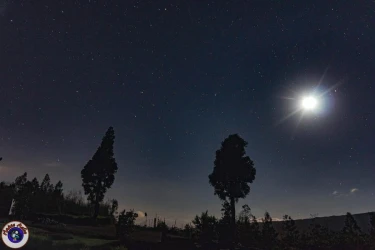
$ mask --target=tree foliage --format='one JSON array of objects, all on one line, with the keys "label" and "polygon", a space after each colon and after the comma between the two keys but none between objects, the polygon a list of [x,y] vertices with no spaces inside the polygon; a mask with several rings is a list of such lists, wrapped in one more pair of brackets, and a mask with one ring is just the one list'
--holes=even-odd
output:
[{"label": "tree foliage", "polygon": [[257,247],[259,242],[260,236],[259,229],[259,225],[255,217],[251,214],[251,210],[249,206],[247,205],[242,205],[242,210],[239,215],[237,224],[238,236],[238,240],[243,246],[248,247]]},{"label": "tree foliage", "polygon": [[168,229],[168,225],[164,222],[166,221],[159,220],[157,223],[156,229],[157,228],[163,232],[167,232],[169,228]]},{"label": "tree foliage", "polygon": [[278,234],[274,228],[272,223],[272,219],[269,213],[267,212],[266,212],[263,219],[262,220],[262,237],[263,245],[264,247],[265,245],[266,249],[274,249],[277,245],[277,240]]},{"label": "tree foliage", "polygon": [[99,204],[103,201],[106,191],[111,187],[114,182],[115,176],[114,176],[118,169],[117,164],[115,160],[113,151],[115,135],[114,132],[114,128],[110,127],[103,138],[101,144],[94,155],[91,160],[90,159],[81,172],[82,184],[85,194],[88,195],[88,199],[94,207],[93,217],[96,218],[99,212]]},{"label": "tree foliage", "polygon": [[217,227],[218,221],[215,216],[208,215],[208,211],[204,212],[199,216],[197,214],[196,216],[192,222],[195,228],[195,236],[202,242],[209,242],[213,240],[217,239]]},{"label": "tree foliage", "polygon": [[251,211],[250,207],[246,204],[242,206],[242,209],[240,213],[239,214],[238,222],[246,225],[249,224],[250,224],[251,218]]},{"label": "tree foliage", "polygon": [[255,178],[256,172],[253,161],[246,155],[245,148],[248,143],[236,134],[231,135],[222,142],[220,149],[216,151],[216,155],[213,172],[209,176],[209,183],[215,188],[215,194],[222,200],[229,199],[231,210],[231,220],[234,225],[235,223],[235,204],[239,198],[244,198],[249,194],[250,190],[249,184],[253,182]]},{"label": "tree foliage", "polygon": [[351,247],[357,246],[363,243],[362,232],[356,221],[352,215],[349,211],[346,215],[345,220],[344,228],[342,230],[342,238],[343,236],[342,242],[346,244],[348,246],[353,246]]},{"label": "tree foliage", "polygon": [[27,218],[32,210],[32,202],[33,192],[31,183],[27,179],[27,174],[25,171],[25,173],[18,177],[16,179],[14,183],[14,205],[12,209],[12,213],[16,218],[23,219]]},{"label": "tree foliage", "polygon": [[371,213],[369,213],[369,220],[370,218],[369,223],[370,228],[369,231],[369,238],[370,244],[374,246],[375,248],[375,213],[373,212]]},{"label": "tree foliage", "polygon": [[133,211],[135,210],[126,211],[124,208],[124,210],[120,212],[116,226],[116,231],[117,237],[122,238],[128,238],[131,233],[133,232],[136,218],[138,217],[138,214]]},{"label": "tree foliage", "polygon": [[118,206],[118,201],[116,199],[112,199],[110,202],[110,207],[109,211],[110,217],[111,215],[114,219],[117,214]]},{"label": "tree foliage", "polygon": [[286,215],[283,216],[282,229],[282,238],[284,249],[291,249],[297,248],[299,243],[300,237],[299,232],[296,227],[295,222],[290,216]]}]

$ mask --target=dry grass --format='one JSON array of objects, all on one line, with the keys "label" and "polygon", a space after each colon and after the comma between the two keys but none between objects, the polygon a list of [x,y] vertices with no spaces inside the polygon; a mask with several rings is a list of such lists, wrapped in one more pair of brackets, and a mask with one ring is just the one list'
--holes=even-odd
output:
[{"label": "dry grass", "polygon": [[[120,241],[114,239],[115,231],[115,227],[96,227],[80,226],[68,225],[64,228],[56,226],[50,226],[39,224],[35,224],[31,226],[30,222],[24,221],[30,231],[30,238],[28,243],[24,249],[36,249],[40,250],[47,249],[75,250],[81,249],[90,250],[88,249],[126,250],[126,248],[118,246]],[[0,228],[3,227],[5,223],[0,223]]]}]

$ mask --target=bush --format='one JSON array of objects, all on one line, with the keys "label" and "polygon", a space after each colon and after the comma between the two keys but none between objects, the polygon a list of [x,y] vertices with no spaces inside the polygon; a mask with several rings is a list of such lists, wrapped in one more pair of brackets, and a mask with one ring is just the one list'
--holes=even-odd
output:
[{"label": "bush", "polygon": [[48,214],[37,214],[33,216],[35,221],[38,218],[48,218],[48,219],[56,221],[60,223],[67,224],[71,224],[81,226],[94,226],[99,225],[103,226],[112,224],[112,220],[111,217],[99,217],[96,219],[91,218],[93,217],[85,216],[74,216],[68,215]]},{"label": "bush", "polygon": [[49,237],[53,240],[66,240],[73,239],[73,236],[70,234],[61,234],[55,233],[57,234],[50,234]]},{"label": "bush", "polygon": [[30,238],[28,242],[22,249],[27,250],[35,250],[54,249],[53,242],[53,241],[47,238],[38,237],[30,236]]},{"label": "bush", "polygon": [[122,238],[127,238],[134,229],[134,227],[135,221],[138,216],[139,215],[132,210],[126,212],[125,209],[119,214],[117,225],[116,223],[116,233],[117,237]]}]

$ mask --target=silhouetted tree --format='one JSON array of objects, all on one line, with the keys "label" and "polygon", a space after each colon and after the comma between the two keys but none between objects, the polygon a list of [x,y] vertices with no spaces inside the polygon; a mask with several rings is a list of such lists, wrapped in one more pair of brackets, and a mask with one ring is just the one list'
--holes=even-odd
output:
[{"label": "silhouetted tree", "polygon": [[110,209],[109,214],[114,217],[116,215],[118,207],[118,201],[116,199],[112,199],[111,201],[111,205]]},{"label": "silhouetted tree", "polygon": [[247,247],[251,247],[253,243],[252,241],[251,222],[251,210],[249,206],[247,205],[242,205],[242,210],[239,215],[237,224],[238,238],[239,242],[243,245]]},{"label": "silhouetted tree", "polygon": [[256,217],[252,215],[251,218],[252,216],[250,227],[250,238],[251,246],[255,247],[259,247],[259,246],[261,242],[261,233],[260,229],[259,224]]},{"label": "silhouetted tree", "polygon": [[40,191],[40,187],[37,178],[33,178],[32,182],[31,180],[32,195],[31,210],[33,214],[37,213],[44,201],[39,200],[40,194],[39,196]]},{"label": "silhouetted tree", "polygon": [[222,142],[220,149],[216,151],[216,158],[214,162],[214,167],[213,171],[209,176],[209,183],[215,188],[215,194],[222,200],[229,199],[231,210],[231,223],[233,228],[233,232],[235,232],[235,225],[236,219],[235,204],[239,198],[244,198],[249,194],[250,190],[249,183],[253,182],[255,178],[256,172],[253,161],[246,155],[245,148],[248,143],[236,134],[231,135]]},{"label": "silhouetted tree", "polygon": [[222,210],[221,208],[222,214],[222,218],[221,220],[227,224],[230,224],[231,222],[231,207],[230,203],[229,203],[226,201],[224,201],[222,205]]},{"label": "silhouetted tree", "polygon": [[62,204],[64,200],[63,191],[63,183],[60,181],[58,181],[55,186],[53,192],[53,200],[59,214],[61,214],[62,210]]},{"label": "silhouetted tree", "polygon": [[218,222],[215,216],[210,216],[207,211],[203,213],[202,212],[201,216],[196,215],[196,216],[192,222],[193,223],[195,227],[195,231],[196,235],[201,242],[210,242],[215,239],[217,238],[217,236],[216,227]]},{"label": "silhouetted tree", "polygon": [[31,182],[27,180],[27,173],[25,172],[24,174],[16,178],[15,182],[14,197],[14,205],[12,210],[14,210],[12,212],[15,217],[20,219],[24,219],[28,217],[31,211],[32,207],[32,197],[33,191],[32,184]]},{"label": "silhouetted tree", "polygon": [[329,248],[327,247],[331,246],[331,242],[332,238],[330,237],[331,233],[329,229],[325,226],[323,226],[319,224],[314,224],[310,232],[310,246],[318,249]]},{"label": "silhouetted tree", "polygon": [[65,195],[63,205],[63,213],[67,214],[78,215],[89,215],[90,213],[90,208],[86,202],[85,202],[81,191],[73,190],[71,190]]},{"label": "silhouetted tree", "polygon": [[103,138],[101,144],[94,155],[90,161],[86,164],[81,172],[82,184],[85,194],[88,195],[88,199],[94,207],[93,219],[98,216],[100,203],[103,201],[106,191],[111,187],[113,183],[115,178],[114,174],[116,173],[118,168],[114,156],[113,149],[115,136],[114,129],[110,127]]},{"label": "silhouetted tree", "polygon": [[354,248],[362,243],[363,243],[362,238],[362,233],[360,228],[351,213],[347,212],[345,219],[345,223],[344,226],[342,230],[342,241],[346,246]]},{"label": "silhouetted tree", "polygon": [[50,183],[50,179],[49,174],[46,174],[40,185],[40,189],[45,195],[53,192],[54,186],[53,188],[53,184]]},{"label": "silhouetted tree", "polygon": [[295,223],[293,219],[289,216],[288,215],[284,215],[283,217],[282,228],[282,242],[285,250],[286,249],[296,248],[298,247],[299,239],[299,233],[295,225]]},{"label": "silhouetted tree", "polygon": [[263,222],[262,229],[262,236],[263,246],[267,249],[274,249],[277,245],[277,240],[278,234],[274,228],[272,223],[272,219],[269,213],[267,212],[266,211],[264,219],[262,219],[262,224]]},{"label": "silhouetted tree", "polygon": [[48,175],[47,173],[40,184],[40,191],[38,195],[38,202],[40,206],[40,209],[37,209],[41,212],[45,213],[46,212],[50,212],[54,207],[55,209],[55,204],[53,200],[53,194],[54,186],[51,182],[49,174]]},{"label": "silhouetted tree", "polygon": [[218,235],[220,244],[221,244],[221,247],[226,248],[230,248],[233,241],[233,234],[231,226],[231,208],[230,203],[225,200],[222,205],[222,216],[220,220],[218,221],[217,230]]},{"label": "silhouetted tree", "polygon": [[119,214],[117,225],[116,223],[116,231],[117,237],[122,238],[128,238],[128,237],[132,231],[133,233],[136,218],[138,217],[138,214],[136,213],[132,210],[128,211],[127,213],[125,209]]},{"label": "silhouetted tree", "polygon": [[37,179],[38,178],[33,178],[33,180],[31,182],[33,189],[34,192],[38,191],[40,187],[39,184],[39,183]]},{"label": "silhouetted tree", "polygon": [[369,227],[370,225],[369,233],[369,237],[370,243],[373,247],[375,250],[375,213],[373,212],[374,213],[369,213],[370,220],[369,221]]},{"label": "silhouetted tree", "polygon": [[238,218],[239,223],[248,224],[250,224],[251,216],[251,211],[250,207],[246,204],[242,206],[242,210],[239,215],[239,220]]},{"label": "silhouetted tree", "polygon": [[191,238],[192,236],[193,231],[193,227],[189,224],[186,224],[184,227],[184,231],[183,231],[185,236]]},{"label": "silhouetted tree", "polygon": [[168,225],[164,222],[166,221],[159,220],[157,224],[157,228],[163,232],[164,233],[166,233],[168,230]]}]

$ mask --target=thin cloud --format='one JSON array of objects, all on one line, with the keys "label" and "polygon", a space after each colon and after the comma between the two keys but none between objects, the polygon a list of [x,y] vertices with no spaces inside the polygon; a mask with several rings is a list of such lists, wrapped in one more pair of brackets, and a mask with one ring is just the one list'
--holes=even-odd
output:
[{"label": "thin cloud", "polygon": [[347,195],[336,190],[334,191],[333,191],[331,195],[334,197],[338,197],[347,196]]},{"label": "thin cloud", "polygon": [[344,196],[346,197],[350,195],[352,195],[358,192],[360,190],[357,188],[353,188],[347,193],[342,193],[338,191],[337,190],[333,191],[331,195],[335,197],[340,197]]}]

